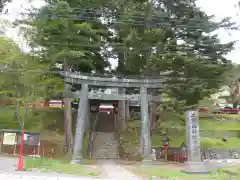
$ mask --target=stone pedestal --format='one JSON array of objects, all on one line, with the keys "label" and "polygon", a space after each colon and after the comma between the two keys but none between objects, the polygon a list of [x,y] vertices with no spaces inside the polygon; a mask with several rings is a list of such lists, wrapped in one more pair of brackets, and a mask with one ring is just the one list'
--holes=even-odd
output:
[{"label": "stone pedestal", "polygon": [[152,164],[153,162],[152,157],[144,157],[143,161],[142,159],[142,164]]},{"label": "stone pedestal", "polygon": [[184,169],[182,172],[193,174],[207,174],[208,172],[208,171],[205,166],[203,162],[186,162]]},{"label": "stone pedestal", "polygon": [[80,164],[81,163],[81,159],[73,159],[71,162],[71,164]]}]

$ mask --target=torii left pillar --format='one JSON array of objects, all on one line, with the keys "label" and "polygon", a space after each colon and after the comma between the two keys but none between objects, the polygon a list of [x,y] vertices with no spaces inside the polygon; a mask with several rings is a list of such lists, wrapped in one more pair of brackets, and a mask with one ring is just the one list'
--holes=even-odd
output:
[{"label": "torii left pillar", "polygon": [[83,142],[84,136],[85,127],[85,123],[87,119],[88,115],[88,105],[89,107],[88,98],[88,84],[82,84],[81,87],[80,98],[78,108],[77,120],[75,137],[74,144],[72,160],[72,163],[77,164],[81,163],[82,157]]}]

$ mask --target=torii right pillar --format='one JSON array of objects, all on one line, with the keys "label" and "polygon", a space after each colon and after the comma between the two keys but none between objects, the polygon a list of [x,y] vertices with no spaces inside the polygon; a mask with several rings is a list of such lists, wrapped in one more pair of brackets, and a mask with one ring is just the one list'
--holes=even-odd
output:
[{"label": "torii right pillar", "polygon": [[149,122],[150,124],[149,117],[149,111],[148,113],[149,108],[148,95],[147,88],[143,86],[141,86],[140,91],[141,112],[141,130],[140,147],[140,153],[143,158],[143,161],[147,161],[151,160],[151,152],[152,146],[151,142],[150,129]]}]

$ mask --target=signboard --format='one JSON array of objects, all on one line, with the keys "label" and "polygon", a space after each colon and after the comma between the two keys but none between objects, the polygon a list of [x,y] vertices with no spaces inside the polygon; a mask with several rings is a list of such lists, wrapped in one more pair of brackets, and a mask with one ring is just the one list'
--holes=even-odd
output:
[{"label": "signboard", "polygon": [[28,138],[28,134],[24,134],[24,140],[25,142]]},{"label": "signboard", "polygon": [[24,143],[29,146],[39,146],[40,142],[40,138],[39,135],[29,135],[31,134],[28,135],[26,140],[24,140]]},{"label": "signboard", "polygon": [[4,137],[3,142],[4,145],[14,145],[15,143],[16,137],[16,133],[4,133]]},{"label": "signboard", "polygon": [[187,137],[188,143],[187,141],[188,151],[188,161],[194,162],[198,162],[201,161],[201,157],[200,142],[199,125],[199,118],[198,111],[187,111],[186,115],[187,121],[186,119],[187,129]]},{"label": "signboard", "polygon": [[[24,145],[33,146],[38,146],[40,139],[39,135],[27,134],[26,132],[24,135]],[[18,139],[18,144],[21,144],[21,136],[19,136]]]}]

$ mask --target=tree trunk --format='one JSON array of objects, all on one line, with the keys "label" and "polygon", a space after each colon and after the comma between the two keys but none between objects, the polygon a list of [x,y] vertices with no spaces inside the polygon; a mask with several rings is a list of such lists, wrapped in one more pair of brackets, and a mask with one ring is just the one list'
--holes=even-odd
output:
[{"label": "tree trunk", "polygon": [[[64,125],[65,123],[64,135],[65,137],[64,142],[65,140],[64,145],[65,143],[66,152],[69,153],[70,158],[72,154],[73,139],[72,128],[72,113],[71,102],[71,98],[64,98]],[[70,91],[71,86],[67,83],[64,83],[64,92],[66,92]],[[68,66],[65,61],[64,67],[64,71],[68,71],[69,70]]]},{"label": "tree trunk", "polygon": [[73,141],[72,126],[72,120],[71,103],[71,99],[69,98],[64,98],[64,118],[65,128],[64,132],[65,134],[65,142],[66,150],[69,154],[70,158],[71,157]]},{"label": "tree trunk", "polygon": [[155,129],[156,129],[156,125],[157,115],[157,104],[154,102],[152,102],[151,105],[151,114],[150,123],[151,127],[150,125],[151,129],[151,131]]},{"label": "tree trunk", "polygon": [[127,120],[130,119],[130,113],[129,108],[130,102],[129,101],[125,101],[125,109],[126,113],[125,111],[126,115],[126,118]]}]

